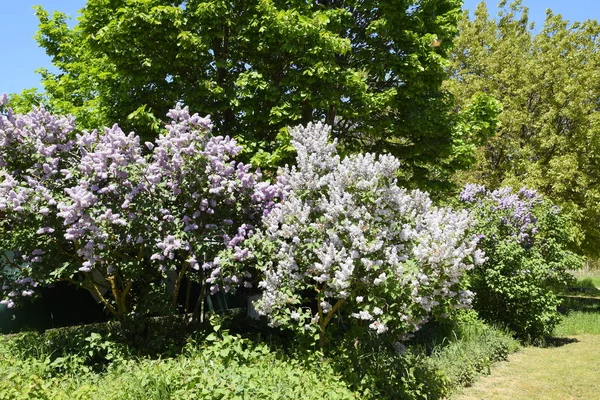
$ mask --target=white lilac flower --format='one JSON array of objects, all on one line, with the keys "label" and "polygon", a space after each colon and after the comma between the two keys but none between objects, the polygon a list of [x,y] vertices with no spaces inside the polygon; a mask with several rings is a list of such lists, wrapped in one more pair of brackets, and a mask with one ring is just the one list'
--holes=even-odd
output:
[{"label": "white lilac flower", "polygon": [[[281,318],[292,299],[298,302],[306,287],[314,287],[318,293],[326,293],[328,303],[334,304],[351,296],[359,285],[361,292],[374,290],[389,280],[406,289],[402,304],[385,312],[370,302],[385,293],[377,292],[377,296],[356,296],[354,304],[346,303],[344,311],[355,318],[373,321],[372,327],[380,333],[390,328],[379,321],[376,325],[369,311],[353,309],[358,304],[365,306],[375,314],[397,321],[402,333],[420,327],[440,304],[463,304],[465,300],[451,295],[463,289],[463,273],[474,266],[467,260],[480,261],[484,254],[475,254],[477,238],[468,237],[467,232],[473,224],[468,213],[435,207],[427,194],[420,191],[408,191],[397,186],[395,175],[401,163],[390,155],[357,154],[342,158],[337,154],[336,143],[328,140],[328,128],[320,123],[291,129],[292,142],[297,152],[296,166],[281,169],[279,181],[290,190],[283,202],[274,207],[262,220],[262,228],[254,239],[271,243],[270,262],[259,285],[263,290],[263,299],[257,307],[270,318]],[[411,319],[401,320],[407,313]]]},{"label": "white lilac flower", "polygon": [[332,309],[332,305],[328,302],[326,301],[322,301],[320,304],[320,306],[322,310],[323,313],[326,314]]},{"label": "white lilac flower", "polygon": [[370,328],[376,331],[377,334],[381,334],[386,332],[388,329],[385,324],[381,322],[378,320],[375,321],[369,325],[369,329]]},{"label": "white lilac flower", "polygon": [[386,273],[381,273],[378,277],[374,279],[373,283],[376,287],[377,286],[384,282],[387,278],[387,277]]}]

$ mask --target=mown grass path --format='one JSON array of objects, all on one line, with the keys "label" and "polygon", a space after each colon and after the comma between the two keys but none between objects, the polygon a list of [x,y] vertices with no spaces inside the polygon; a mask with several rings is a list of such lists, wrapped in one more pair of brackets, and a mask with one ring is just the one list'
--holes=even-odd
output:
[{"label": "mown grass path", "polygon": [[600,399],[600,291],[597,287],[600,283],[600,271],[595,271],[587,276],[578,276],[580,287],[574,289],[580,294],[565,296],[564,301],[565,308],[569,311],[555,331],[555,337],[548,347],[526,347],[508,357],[508,361],[496,365],[492,370],[491,375],[480,378],[472,387],[463,389],[450,398],[454,400],[569,400],[573,399],[592,400]]},{"label": "mown grass path", "polygon": [[600,399],[600,335],[578,335],[570,337],[573,341],[559,346],[542,348],[530,347],[525,348],[510,356],[507,362],[496,365],[491,375],[482,378],[471,387],[463,390],[451,398],[455,400],[498,400],[502,399],[529,400],[557,400],[580,399],[591,400]]}]

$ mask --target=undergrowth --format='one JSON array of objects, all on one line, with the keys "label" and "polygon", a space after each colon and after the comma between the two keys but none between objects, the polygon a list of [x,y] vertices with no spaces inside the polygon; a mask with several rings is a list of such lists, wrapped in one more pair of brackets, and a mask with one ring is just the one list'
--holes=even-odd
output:
[{"label": "undergrowth", "polygon": [[354,332],[347,332],[324,354],[308,344],[298,343],[267,329],[246,329],[247,335],[243,337],[237,333],[235,320],[215,320],[210,330],[187,329],[173,321],[157,321],[144,328],[146,337],[136,343],[121,335],[117,325],[101,324],[0,337],[0,375],[0,399],[255,399],[436,399],[446,397],[459,386],[469,385],[480,374],[489,372],[492,363],[503,359],[517,347],[517,343],[502,332],[483,323],[470,312],[462,314],[454,322],[442,321],[427,325],[413,338],[402,343],[395,343],[376,336],[353,336]]}]

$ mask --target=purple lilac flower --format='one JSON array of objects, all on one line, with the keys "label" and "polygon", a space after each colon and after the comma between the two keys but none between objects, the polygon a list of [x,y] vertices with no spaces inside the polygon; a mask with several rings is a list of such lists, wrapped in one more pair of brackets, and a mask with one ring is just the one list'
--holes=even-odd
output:
[{"label": "purple lilac flower", "polygon": [[460,195],[460,200],[464,202],[472,202],[475,200],[476,196],[480,194],[485,193],[486,189],[484,185],[474,184],[468,183],[463,190]]}]

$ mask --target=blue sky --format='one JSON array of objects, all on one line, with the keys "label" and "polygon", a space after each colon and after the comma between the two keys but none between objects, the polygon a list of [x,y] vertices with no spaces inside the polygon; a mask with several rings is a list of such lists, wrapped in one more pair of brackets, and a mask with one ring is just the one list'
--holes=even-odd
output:
[{"label": "blue sky", "polygon": [[[529,16],[531,21],[535,21],[536,31],[542,27],[545,17],[546,9],[550,9],[556,14],[561,14],[563,18],[572,21],[583,21],[587,19],[593,19],[600,20],[600,0],[522,0],[523,5],[529,8],[530,12]],[[473,11],[482,0],[463,0],[464,4],[463,8]],[[498,0],[486,0],[490,14],[495,17],[497,13],[497,8]],[[512,1],[508,0],[508,4]]]},{"label": "blue sky", "polygon": [[41,5],[51,13],[55,10],[63,12],[73,17],[77,16],[77,11],[85,6],[85,0],[0,0],[0,31],[2,35],[2,55],[0,59],[0,93],[17,93],[26,88],[36,87],[40,85],[40,76],[33,71],[41,67],[50,67],[50,58],[45,54],[44,50],[38,47],[36,42],[33,38],[37,30],[38,22],[32,7],[36,5]]},{"label": "blue sky", "polygon": [[[40,4],[47,10],[51,12],[57,10],[65,13],[73,18],[77,16],[77,11],[84,7],[86,0],[0,0],[0,27],[2,34],[2,56],[0,60],[0,92],[17,93],[26,88],[39,87],[39,75],[34,71],[41,67],[50,67],[50,60],[42,49],[38,47],[33,37],[37,29],[37,21],[32,6]],[[550,8],[556,13],[562,14],[564,18],[573,21],[581,21],[587,19],[600,19],[600,0],[523,0],[524,4],[530,8],[530,17],[539,28],[543,22],[546,8]],[[465,0],[465,8],[473,10],[481,0]],[[491,14],[495,16],[497,0],[486,0]]]}]

